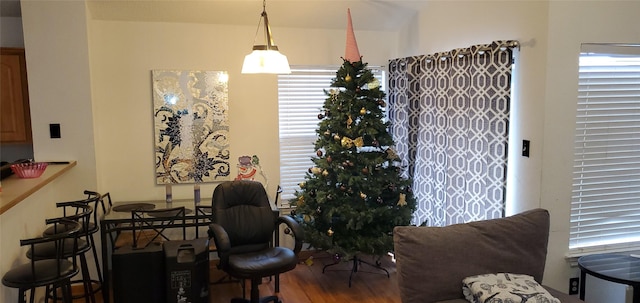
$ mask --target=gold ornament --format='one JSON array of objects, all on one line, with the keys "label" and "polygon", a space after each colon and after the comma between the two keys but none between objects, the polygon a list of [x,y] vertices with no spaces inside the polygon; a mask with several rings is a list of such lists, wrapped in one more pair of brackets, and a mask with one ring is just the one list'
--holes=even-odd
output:
[{"label": "gold ornament", "polygon": [[316,175],[318,175],[322,173],[322,169],[318,167],[312,167],[311,170],[312,173]]},{"label": "gold ornament", "polygon": [[353,122],[351,115],[349,115],[347,121],[347,127],[348,129],[352,127],[350,126],[354,123]]},{"label": "gold ornament", "polygon": [[345,76],[345,80],[346,82],[350,82],[352,79],[352,78],[349,74]]},{"label": "gold ornament", "polygon": [[362,199],[366,199],[367,197],[367,195],[365,193],[361,192],[360,191],[360,196]]},{"label": "gold ornament", "polygon": [[329,236],[333,236],[334,232],[331,227],[330,229],[329,227],[329,231],[328,229],[327,233]]},{"label": "gold ornament", "polygon": [[364,146],[364,142],[362,137],[359,137],[354,140],[347,137],[343,137],[341,141],[341,145],[346,148],[350,148],[354,146],[354,145],[357,147],[362,147]]},{"label": "gold ornament", "polygon": [[334,89],[332,89],[329,91],[331,98],[332,101],[336,101],[338,98],[338,90]]},{"label": "gold ornament", "polygon": [[322,173],[322,175],[326,177],[327,175],[328,177],[329,173],[327,170],[323,170]]},{"label": "gold ornament", "polygon": [[399,199],[397,205],[401,206],[405,206],[407,205],[406,198],[406,194],[402,193],[399,194]]},{"label": "gold ornament", "polygon": [[380,86],[380,83],[375,77],[371,82],[367,83],[368,89],[374,89]]},{"label": "gold ornament", "polygon": [[300,196],[298,199],[298,201],[297,206],[301,206],[304,205],[305,201],[304,200],[304,196]]},{"label": "gold ornament", "polygon": [[360,114],[363,115],[365,115],[367,112],[365,108],[366,107],[362,107],[360,110]]},{"label": "gold ornament", "polygon": [[328,130],[327,129],[324,133],[324,135],[328,137],[329,136],[331,135],[331,132]]},{"label": "gold ornament", "polygon": [[336,141],[340,141],[341,139],[340,135],[336,134],[335,136],[334,134],[334,138]]},{"label": "gold ornament", "polygon": [[311,221],[311,217],[310,216],[305,214],[303,217],[303,219],[305,222],[309,222]]},{"label": "gold ornament", "polygon": [[306,184],[305,182],[300,182],[302,183],[299,183],[300,188],[304,188]]}]

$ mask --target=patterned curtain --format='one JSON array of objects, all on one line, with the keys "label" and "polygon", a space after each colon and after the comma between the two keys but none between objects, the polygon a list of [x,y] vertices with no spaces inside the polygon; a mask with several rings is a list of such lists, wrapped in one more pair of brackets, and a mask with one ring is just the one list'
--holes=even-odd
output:
[{"label": "patterned curtain", "polygon": [[415,224],[425,223],[430,226],[440,226],[493,218],[503,217],[506,185],[507,152],[513,47],[518,46],[516,41],[496,41],[490,44],[428,55],[424,55],[391,60],[389,64],[389,117],[398,153],[406,165],[405,176],[413,179],[413,189],[419,205],[413,219]]}]

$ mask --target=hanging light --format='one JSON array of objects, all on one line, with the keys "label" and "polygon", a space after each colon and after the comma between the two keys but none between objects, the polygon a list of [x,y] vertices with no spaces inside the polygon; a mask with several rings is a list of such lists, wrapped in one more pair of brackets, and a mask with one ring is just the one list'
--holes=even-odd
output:
[{"label": "hanging light", "polygon": [[264,22],[264,31],[265,45],[256,45],[254,40],[253,52],[245,57],[242,69],[243,74],[261,73],[280,74],[287,74],[291,73],[288,61],[285,55],[281,54],[274,43],[268,21],[266,10],[266,0],[263,0],[263,9],[256,33],[257,38],[260,27],[260,23]]}]

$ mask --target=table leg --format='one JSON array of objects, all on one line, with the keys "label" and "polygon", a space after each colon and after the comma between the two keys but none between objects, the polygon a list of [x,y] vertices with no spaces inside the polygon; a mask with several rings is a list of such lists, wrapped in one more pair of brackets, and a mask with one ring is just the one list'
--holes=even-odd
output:
[{"label": "table leg", "polygon": [[[580,283],[579,290],[579,298],[584,301],[585,297],[585,293],[586,277],[586,272],[582,270],[581,271]],[[635,289],[634,290],[635,292]]]},{"label": "table leg", "polygon": [[105,303],[109,303],[110,284],[109,265],[109,259],[108,252],[109,248],[107,242],[108,233],[107,229],[107,225],[102,221],[100,223],[101,238],[102,260],[102,264],[103,270],[102,268],[103,280],[102,288],[103,302]]}]

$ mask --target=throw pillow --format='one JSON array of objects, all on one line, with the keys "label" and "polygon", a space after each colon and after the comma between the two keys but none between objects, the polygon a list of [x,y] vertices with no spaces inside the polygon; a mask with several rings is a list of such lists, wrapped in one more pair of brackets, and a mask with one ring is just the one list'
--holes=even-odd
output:
[{"label": "throw pillow", "polygon": [[463,294],[468,301],[474,303],[561,303],[558,299],[553,296],[530,276],[522,274],[501,273],[495,274],[487,274],[468,277],[463,280]]}]

